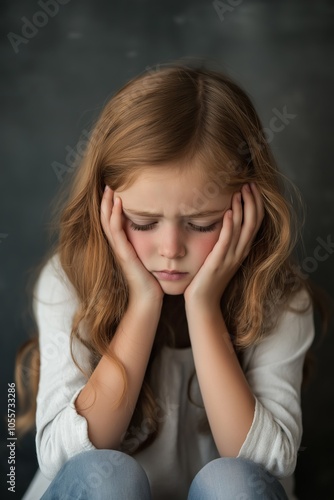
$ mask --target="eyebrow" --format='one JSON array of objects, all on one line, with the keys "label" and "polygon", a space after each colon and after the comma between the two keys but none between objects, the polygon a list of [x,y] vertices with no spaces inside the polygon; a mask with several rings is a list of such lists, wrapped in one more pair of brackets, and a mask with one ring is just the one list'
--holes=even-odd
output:
[{"label": "eyebrow", "polygon": [[[188,214],[181,216],[181,218],[198,217],[204,217],[209,215],[220,214],[227,209],[223,209],[219,210],[209,210],[200,212],[196,212]],[[124,209],[125,212],[128,212],[135,215],[147,217],[162,217],[162,214],[159,214],[154,212],[144,211],[140,211],[128,209]]]}]

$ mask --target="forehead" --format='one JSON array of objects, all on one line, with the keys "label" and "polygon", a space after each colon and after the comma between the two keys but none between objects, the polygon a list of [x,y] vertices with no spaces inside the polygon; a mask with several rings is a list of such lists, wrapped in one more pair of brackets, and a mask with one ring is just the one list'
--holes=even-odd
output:
[{"label": "forehead", "polygon": [[143,210],[154,212],[158,211],[163,214],[174,213],[185,215],[202,210],[220,210],[224,209],[231,196],[230,192],[208,178],[203,171],[197,168],[183,168],[176,164],[175,168],[160,166],[146,168],[138,174],[130,186],[121,188],[115,192],[122,198],[124,209]]}]

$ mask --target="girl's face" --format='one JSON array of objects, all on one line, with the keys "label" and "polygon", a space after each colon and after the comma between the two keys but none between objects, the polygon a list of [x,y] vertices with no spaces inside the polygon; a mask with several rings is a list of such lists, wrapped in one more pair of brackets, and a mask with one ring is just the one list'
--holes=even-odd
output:
[{"label": "girl's face", "polygon": [[[132,244],[139,258],[147,270],[155,276],[165,293],[171,295],[178,295],[183,293],[197,273],[217,241],[222,227],[223,214],[231,207],[232,193],[224,193],[217,187],[212,197],[202,177],[195,171],[186,170],[179,175],[174,168],[148,168],[139,174],[135,182],[128,188],[115,191],[114,196],[118,196],[122,199],[124,227],[128,239]],[[183,274],[169,274],[162,271],[177,271]]]}]

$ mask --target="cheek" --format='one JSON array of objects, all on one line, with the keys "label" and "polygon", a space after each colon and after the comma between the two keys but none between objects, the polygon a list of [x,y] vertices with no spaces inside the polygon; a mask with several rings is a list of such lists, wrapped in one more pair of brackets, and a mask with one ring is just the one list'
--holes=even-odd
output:
[{"label": "cheek", "polygon": [[150,254],[152,249],[152,244],[151,239],[147,233],[142,232],[138,231],[134,231],[130,229],[126,229],[125,231],[128,239],[133,246],[138,256],[143,263],[145,260]]},{"label": "cheek", "polygon": [[204,236],[205,237],[198,238],[196,245],[195,253],[198,258],[199,263],[202,264],[215,245],[218,240],[219,236],[219,233],[214,232]]}]

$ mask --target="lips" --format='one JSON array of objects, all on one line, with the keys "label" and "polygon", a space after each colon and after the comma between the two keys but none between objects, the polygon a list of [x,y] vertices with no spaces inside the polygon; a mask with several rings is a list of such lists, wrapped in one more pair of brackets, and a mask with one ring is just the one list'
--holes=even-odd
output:
[{"label": "lips", "polygon": [[175,270],[163,270],[159,271],[155,271],[158,272],[170,274],[187,274],[187,273]]},{"label": "lips", "polygon": [[159,280],[166,281],[177,281],[182,280],[189,274],[186,272],[182,272],[175,270],[165,270],[163,271],[154,271],[153,273]]}]

